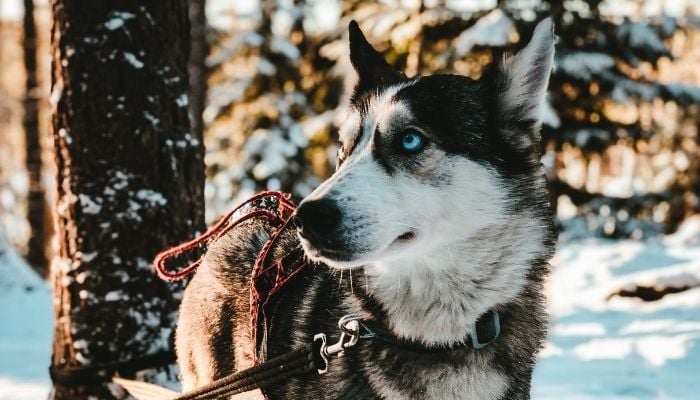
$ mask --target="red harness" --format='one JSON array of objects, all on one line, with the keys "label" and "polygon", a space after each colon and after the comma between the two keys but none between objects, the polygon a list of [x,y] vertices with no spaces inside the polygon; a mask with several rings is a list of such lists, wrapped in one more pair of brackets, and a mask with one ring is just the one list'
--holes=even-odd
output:
[{"label": "red harness", "polygon": [[[195,271],[202,261],[203,254],[211,243],[245,221],[255,218],[261,218],[273,225],[274,230],[256,258],[251,275],[250,288],[250,305],[252,336],[257,349],[256,354],[256,363],[263,361],[258,353],[266,345],[258,334],[261,327],[265,327],[267,319],[266,310],[273,297],[277,293],[301,271],[306,264],[301,249],[294,250],[275,262],[268,262],[270,254],[282,233],[289,225],[296,206],[291,202],[289,194],[269,190],[253,196],[235,208],[199,237],[161,252],[154,259],[155,270],[161,279],[171,282],[181,280]],[[171,271],[166,264],[179,258],[191,259],[193,251],[198,254],[195,261],[176,271]]]}]

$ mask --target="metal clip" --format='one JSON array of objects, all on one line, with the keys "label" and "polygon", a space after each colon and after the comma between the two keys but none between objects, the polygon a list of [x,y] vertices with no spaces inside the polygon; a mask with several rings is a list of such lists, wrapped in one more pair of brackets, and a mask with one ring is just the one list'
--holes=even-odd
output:
[{"label": "metal clip", "polygon": [[314,342],[320,341],[320,355],[324,362],[324,367],[318,369],[318,374],[325,374],[328,370],[328,365],[329,357],[336,355],[341,358],[344,355],[345,349],[351,348],[357,344],[360,338],[360,326],[359,317],[354,315],[346,315],[339,319],[338,324],[341,334],[339,339],[335,344],[327,345],[327,336],[323,333],[319,333],[314,336]]}]

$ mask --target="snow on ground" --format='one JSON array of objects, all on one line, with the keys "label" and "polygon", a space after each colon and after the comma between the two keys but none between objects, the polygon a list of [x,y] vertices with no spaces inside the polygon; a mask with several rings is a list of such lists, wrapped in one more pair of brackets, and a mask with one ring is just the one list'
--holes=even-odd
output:
[{"label": "snow on ground", "polygon": [[[533,388],[533,398],[542,400],[643,399],[700,399],[700,273],[700,216],[687,221],[676,234],[651,242],[591,240],[568,243],[560,247],[553,261],[554,269],[548,285],[550,300],[549,308],[552,319],[549,340],[536,369]],[[665,296],[656,301],[643,301],[636,297],[622,297],[614,294],[622,291],[633,292],[638,287],[653,288],[657,291],[692,286],[692,288]]]},{"label": "snow on ground", "polygon": [[45,399],[50,387],[48,372],[51,348],[52,322],[51,297],[49,286],[11,249],[0,230],[0,400],[30,400]]},{"label": "snow on ground", "polygon": [[[536,369],[533,385],[533,400],[593,400],[700,399],[700,252],[700,216],[686,222],[676,234],[649,242],[603,240],[599,239],[580,240],[561,244],[553,261],[553,272],[547,288],[550,299],[549,307],[552,318],[549,340]],[[47,372],[52,328],[50,295],[47,285],[39,280],[14,253],[0,251],[0,311],[3,321],[0,325],[0,400],[32,400],[45,398],[50,386]],[[635,297],[622,297],[614,294],[622,291],[633,293],[639,287],[654,288],[657,293],[684,286],[695,286],[690,289],[666,295],[656,301],[643,301]],[[0,236],[0,250],[5,243]]]}]

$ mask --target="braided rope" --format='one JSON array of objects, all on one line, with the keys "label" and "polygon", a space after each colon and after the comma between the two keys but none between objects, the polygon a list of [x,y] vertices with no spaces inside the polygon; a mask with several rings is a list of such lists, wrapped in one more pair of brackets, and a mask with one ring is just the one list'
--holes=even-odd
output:
[{"label": "braided rope", "polygon": [[[245,201],[221,218],[218,222],[197,238],[165,250],[157,254],[153,262],[155,271],[160,278],[169,282],[181,280],[196,270],[202,262],[203,255],[187,266],[177,271],[170,271],[167,266],[168,261],[196,249],[205,249],[209,243],[224,235],[229,231],[247,220],[254,218],[264,218],[276,225],[282,225],[286,222],[285,213],[296,210],[294,205],[289,199],[291,195],[280,192],[272,191],[267,191],[258,194]],[[276,212],[262,209],[256,209],[234,220],[231,218],[243,208],[265,198],[275,198],[278,202],[278,208]]]}]

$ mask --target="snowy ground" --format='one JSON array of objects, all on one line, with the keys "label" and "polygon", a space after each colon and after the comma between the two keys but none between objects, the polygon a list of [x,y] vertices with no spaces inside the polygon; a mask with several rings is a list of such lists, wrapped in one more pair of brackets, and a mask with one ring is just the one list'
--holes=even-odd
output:
[{"label": "snowy ground", "polygon": [[[555,267],[549,283],[550,309],[552,324],[548,346],[543,352],[535,375],[533,397],[537,399],[700,399],[700,217],[686,222],[676,234],[657,241],[644,243],[632,241],[588,241],[569,243],[560,247],[553,261]],[[637,287],[652,287],[658,290],[684,287],[691,286],[688,290],[666,296],[656,301],[643,301],[635,297],[610,296],[622,290],[633,291]]]},{"label": "snowy ground", "polygon": [[[650,242],[590,240],[562,244],[553,262],[554,268],[548,289],[551,300],[552,327],[548,345],[541,355],[534,379],[533,398],[538,400],[647,399],[700,399],[700,235],[700,217],[685,224],[677,234]],[[0,362],[0,400],[32,400],[45,398],[50,386],[47,371],[50,350],[51,306],[49,288],[35,276],[11,253],[0,254]],[[695,287],[678,293],[667,295],[656,301],[643,301],[638,298],[612,295],[623,290],[633,292],[637,286],[659,289],[687,286]]]},{"label": "snowy ground", "polygon": [[0,231],[0,400],[28,400],[45,399],[50,386],[48,374],[52,329],[51,294],[48,285],[37,276],[15,252],[8,248],[7,242]]}]

